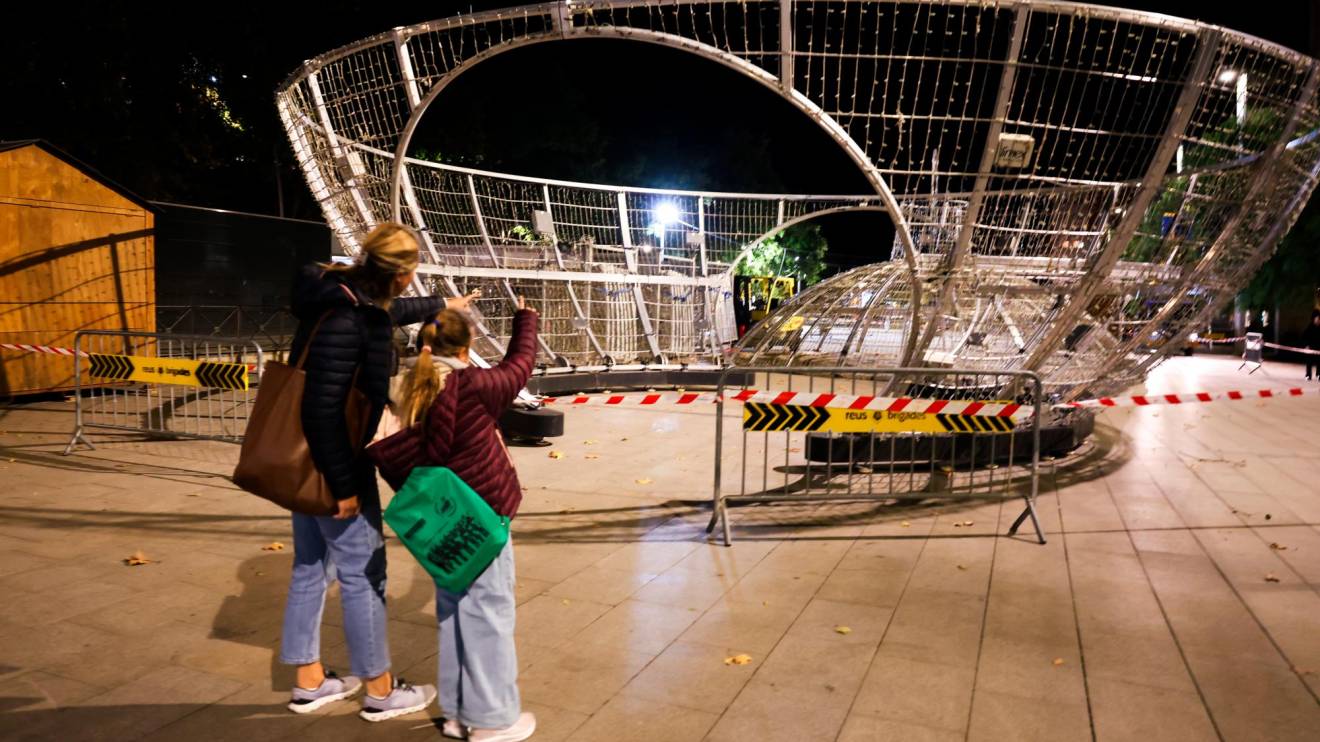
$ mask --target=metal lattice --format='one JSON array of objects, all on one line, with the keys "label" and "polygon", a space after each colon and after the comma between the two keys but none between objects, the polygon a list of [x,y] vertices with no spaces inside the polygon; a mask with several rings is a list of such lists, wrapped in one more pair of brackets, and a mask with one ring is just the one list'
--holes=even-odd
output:
[{"label": "metal lattice", "polygon": [[[1320,176],[1320,66],[1294,51],[1218,27],[1156,15],[1051,1],[907,0],[573,0],[440,19],[379,35],[310,60],[278,91],[278,108],[310,187],[346,247],[377,222],[394,218],[418,227],[425,240],[422,290],[450,293],[481,285],[482,351],[497,353],[507,332],[515,293],[540,299],[546,318],[544,360],[561,366],[648,361],[716,362],[733,339],[729,273],[749,245],[794,221],[845,209],[881,209],[896,223],[897,239],[888,262],[834,278],[782,309],[742,343],[743,357],[773,355],[812,365],[924,365],[1039,371],[1052,391],[1063,396],[1108,392],[1140,378],[1169,348],[1241,287],[1295,221]],[[660,191],[532,179],[444,166],[405,157],[417,124],[453,79],[484,58],[523,46],[569,38],[624,38],[676,47],[730,67],[780,94],[824,129],[866,174],[875,192],[854,198]]]}]

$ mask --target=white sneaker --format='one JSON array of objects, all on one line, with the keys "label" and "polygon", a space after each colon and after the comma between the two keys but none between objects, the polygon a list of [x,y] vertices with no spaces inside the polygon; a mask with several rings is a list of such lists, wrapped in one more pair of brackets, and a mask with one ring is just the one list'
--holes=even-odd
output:
[{"label": "white sneaker", "polygon": [[467,734],[467,730],[461,723],[454,719],[444,719],[441,729],[442,736],[452,739],[466,740],[468,738]]},{"label": "white sneaker", "polygon": [[515,723],[509,727],[502,729],[473,729],[469,731],[468,739],[472,742],[521,742],[532,736],[536,729],[536,719],[533,713],[523,711]]}]

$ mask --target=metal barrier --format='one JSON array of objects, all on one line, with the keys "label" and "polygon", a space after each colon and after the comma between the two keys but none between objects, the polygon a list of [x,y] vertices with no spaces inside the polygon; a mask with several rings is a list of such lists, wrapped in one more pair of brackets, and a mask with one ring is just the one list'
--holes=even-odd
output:
[{"label": "metal barrier", "polygon": [[253,340],[177,335],[162,332],[98,331],[79,331],[75,337],[75,429],[64,452],[68,456],[79,443],[94,448],[84,433],[90,428],[132,431],[148,435],[241,441],[255,398],[253,379],[259,377],[264,361],[262,348]]},{"label": "metal barrier", "polygon": [[[732,544],[728,505],[738,503],[791,502],[802,504],[844,501],[878,501],[1021,496],[1026,507],[1008,531],[1011,536],[1030,517],[1039,543],[1046,542],[1034,509],[1039,477],[1043,393],[1039,375],[1024,371],[975,371],[929,368],[835,368],[736,366],[724,369],[717,388],[713,513],[707,532],[722,524],[724,545]],[[749,402],[743,406],[742,435],[725,441],[725,400],[748,395],[735,392],[748,379],[759,388],[784,391],[778,398],[807,402],[800,406]],[[725,455],[730,442],[739,468],[738,484],[726,492]],[[947,400],[986,400],[991,406],[956,404]],[[986,416],[985,411],[1008,412],[1005,402],[1017,411],[1010,415]],[[850,395],[836,407],[832,401],[827,395]],[[921,400],[946,400],[935,405]],[[940,414],[941,409],[964,414]]]}]

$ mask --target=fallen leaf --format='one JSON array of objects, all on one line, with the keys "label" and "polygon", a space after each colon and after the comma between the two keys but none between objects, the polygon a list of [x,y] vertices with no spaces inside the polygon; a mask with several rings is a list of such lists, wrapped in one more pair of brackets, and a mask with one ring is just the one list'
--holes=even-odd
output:
[{"label": "fallen leaf", "polygon": [[627,442],[629,439],[625,437],[626,438],[620,438],[621,442]]},{"label": "fallen leaf", "polygon": [[834,629],[835,632],[841,635],[847,635],[852,633],[852,629],[847,626],[836,626]]},{"label": "fallen leaf", "polygon": [[601,457],[597,454],[586,454],[584,458],[590,460],[595,460],[600,458]]},{"label": "fallen leaf", "polygon": [[598,443],[598,441],[594,439],[589,439],[584,441],[584,445],[594,445]]},{"label": "fallen leaf", "polygon": [[795,453],[799,452],[802,450],[800,448],[794,447],[789,449],[790,452]]},{"label": "fallen leaf", "polygon": [[285,547],[284,543],[278,542],[274,542],[262,547],[262,551],[282,551]]},{"label": "fallen leaf", "polygon": [[554,459],[561,459],[565,456],[561,451],[551,451],[548,455],[549,458]]},{"label": "fallen leaf", "polygon": [[640,485],[648,485],[654,482],[651,478],[640,478],[635,480],[636,483]]},{"label": "fallen leaf", "polygon": [[125,565],[130,566],[139,566],[151,563],[154,561],[150,559],[141,551],[136,551],[129,557],[122,560]]},{"label": "fallen leaf", "polygon": [[969,568],[967,566],[962,564],[957,564],[957,569],[964,571],[965,571]]},{"label": "fallen leaf", "polygon": [[740,654],[724,658],[724,664],[729,665],[745,665],[749,664],[753,661],[751,656],[746,654]]},{"label": "fallen leaf", "polygon": [[1062,666],[1066,662],[1061,658],[1056,658],[1051,662],[1055,666]]},{"label": "fallen leaf", "polygon": [[258,571],[255,573],[257,577],[264,576],[265,573],[260,571]]},{"label": "fallen leaf", "polygon": [[908,521],[902,521],[900,525],[904,528],[910,528],[911,526],[910,522]]},{"label": "fallen leaf", "polygon": [[968,527],[973,526],[974,522],[970,520],[955,522],[953,527]]},{"label": "fallen leaf", "polygon": [[1287,546],[1283,546],[1276,542],[1269,543],[1272,550],[1279,550],[1277,551],[1287,550],[1288,548]]},{"label": "fallen leaf", "polygon": [[1264,578],[1266,582],[1275,583],[1279,583],[1280,579],[1272,573],[1267,573]]},{"label": "fallen leaf", "polygon": [[562,599],[561,602],[562,605],[567,606],[571,604],[571,601],[568,599]]}]

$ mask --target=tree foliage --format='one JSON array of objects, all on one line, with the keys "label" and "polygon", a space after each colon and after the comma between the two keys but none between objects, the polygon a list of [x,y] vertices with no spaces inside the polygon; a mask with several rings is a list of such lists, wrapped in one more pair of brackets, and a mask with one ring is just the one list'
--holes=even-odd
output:
[{"label": "tree foliage", "polygon": [[796,224],[771,236],[763,241],[739,264],[736,271],[738,275],[771,276],[797,276],[800,286],[807,286],[819,282],[826,270],[825,256],[828,249],[828,244],[818,224]]}]

